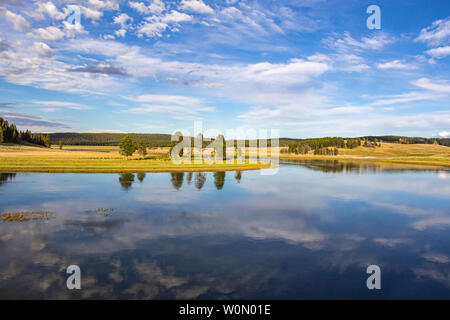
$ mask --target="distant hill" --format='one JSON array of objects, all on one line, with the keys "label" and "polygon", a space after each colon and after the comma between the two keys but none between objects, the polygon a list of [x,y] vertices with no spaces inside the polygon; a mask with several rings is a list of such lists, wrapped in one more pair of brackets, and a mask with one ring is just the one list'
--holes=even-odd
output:
[{"label": "distant hill", "polygon": [[[80,145],[103,146],[118,146],[123,138],[127,134],[123,133],[72,133],[69,132],[65,133],[50,133],[51,143],[57,145],[61,139],[64,145]],[[396,143],[413,144],[432,144],[436,142],[441,145],[450,146],[450,138],[427,138],[417,137],[395,136],[389,135],[387,136],[366,136],[355,138],[357,139],[373,141],[375,140],[380,141]],[[148,134],[130,133],[129,135],[135,143],[142,140],[150,147],[166,147],[170,146],[171,140],[171,134]],[[297,144],[300,142],[310,140],[327,140],[331,139],[328,137],[313,139],[299,139],[282,137],[279,141],[279,146],[288,146],[292,144]],[[245,144],[248,145],[248,140]]]},{"label": "distant hill", "polygon": [[[436,142],[437,144],[446,146],[450,146],[450,138],[432,138],[414,137],[400,136],[386,135],[384,136],[363,136],[355,138],[357,139],[375,141],[374,140],[393,143],[412,144],[432,144]],[[287,146],[294,143],[297,143],[308,140],[316,140],[314,139],[300,139],[284,138],[280,138],[280,142],[279,142],[281,146]],[[329,136],[324,138],[316,138],[319,139],[329,139]],[[354,138],[343,138],[346,139],[356,139]]]},{"label": "distant hill", "polygon": [[156,147],[158,146],[163,147],[170,146],[171,138],[171,134],[144,134],[132,133],[128,134],[122,133],[71,133],[51,133],[50,137],[52,144],[58,144],[61,140],[64,145],[77,145],[100,146],[118,146],[125,135],[129,135],[134,142],[143,141],[150,147]]},{"label": "distant hill", "polygon": [[436,142],[438,144],[446,146],[450,146],[450,138],[429,138],[417,137],[395,136],[388,135],[386,136],[365,136],[360,138],[365,139],[369,139],[367,140],[372,141],[376,139],[379,141],[396,143],[411,144],[432,144]]}]

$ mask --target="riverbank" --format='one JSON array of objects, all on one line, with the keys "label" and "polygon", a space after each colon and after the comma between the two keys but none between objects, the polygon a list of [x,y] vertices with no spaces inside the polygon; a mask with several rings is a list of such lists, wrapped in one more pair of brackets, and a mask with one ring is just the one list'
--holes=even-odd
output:
[{"label": "riverbank", "polygon": [[408,144],[386,143],[382,143],[381,147],[371,148],[362,146],[352,149],[347,149],[339,148],[339,155],[335,156],[327,155],[315,155],[311,153],[303,155],[280,153],[280,159],[289,160],[329,160],[358,161],[384,163],[390,163],[400,165],[432,167],[441,167],[446,168],[450,167],[450,147],[428,144]]},{"label": "riverbank", "polygon": [[165,150],[157,148],[149,150],[149,154],[143,159],[137,155],[132,157],[127,160],[119,154],[119,147],[114,147],[66,146],[61,150],[56,147],[50,149],[32,146],[28,146],[5,144],[0,145],[0,171],[7,172],[41,172],[64,173],[111,173],[144,172],[175,172],[180,171],[187,172],[210,171],[234,171],[255,170],[269,168],[269,164],[260,162],[256,163],[212,164],[205,163],[199,164],[174,164],[168,157],[164,156]]},{"label": "riverbank", "polygon": [[[0,171],[7,172],[56,172],[91,173],[116,173],[135,172],[216,171],[257,170],[270,167],[269,164],[261,162],[257,163],[231,164],[174,164],[167,156],[169,148],[156,148],[148,149],[149,153],[144,160],[136,154],[128,160],[119,154],[119,148],[115,146],[64,146],[61,151],[56,145],[50,149],[42,147],[4,144],[0,144]],[[279,156],[279,160],[336,160],[344,162],[357,162],[376,163],[395,166],[396,167],[431,169],[450,168],[450,147],[427,144],[410,144],[382,143],[381,147],[371,148],[361,146],[353,149],[339,149],[339,155],[335,156],[327,155],[316,155],[309,153],[304,155],[284,153],[287,148],[280,148],[281,152]],[[253,150],[246,148],[246,154],[254,159],[256,155]]]}]

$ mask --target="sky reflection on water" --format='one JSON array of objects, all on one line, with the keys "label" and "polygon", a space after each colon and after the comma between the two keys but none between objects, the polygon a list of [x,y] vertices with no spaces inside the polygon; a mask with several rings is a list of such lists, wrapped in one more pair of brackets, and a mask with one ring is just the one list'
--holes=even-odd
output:
[{"label": "sky reflection on water", "polygon": [[[36,211],[41,210],[55,212],[48,220],[18,222],[0,221],[0,298],[51,298],[196,299],[213,298],[238,299],[383,298],[450,298],[450,174],[446,171],[385,170],[381,167],[351,163],[309,162],[282,165],[277,176],[261,176],[258,171],[214,173],[81,174],[52,174],[20,173],[0,176],[0,212]],[[72,264],[80,265],[82,272],[82,291],[67,291],[65,269]],[[366,267],[371,264],[380,265],[382,272],[382,291],[369,291],[366,287]]]}]

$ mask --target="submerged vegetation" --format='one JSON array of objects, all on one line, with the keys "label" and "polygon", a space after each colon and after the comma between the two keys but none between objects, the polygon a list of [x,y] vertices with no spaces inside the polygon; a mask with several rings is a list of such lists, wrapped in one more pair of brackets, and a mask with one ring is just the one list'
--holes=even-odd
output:
[{"label": "submerged vegetation", "polygon": [[95,209],[88,209],[83,212],[88,214],[92,213],[103,216],[112,216],[113,214],[116,210],[116,208],[99,208]]},{"label": "submerged vegetation", "polygon": [[22,212],[8,212],[2,213],[0,214],[2,221],[13,222],[24,222],[36,220],[47,220],[54,215],[54,212],[48,211],[33,211],[31,212],[26,211]]}]

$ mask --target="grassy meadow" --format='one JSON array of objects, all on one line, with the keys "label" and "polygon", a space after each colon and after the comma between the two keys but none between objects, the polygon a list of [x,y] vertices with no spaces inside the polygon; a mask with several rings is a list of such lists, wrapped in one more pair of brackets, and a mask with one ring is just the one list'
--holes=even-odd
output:
[{"label": "grassy meadow", "polygon": [[111,173],[134,172],[162,172],[185,171],[219,171],[252,170],[264,168],[268,168],[269,164],[257,162],[259,163],[211,164],[206,163],[200,164],[175,164],[166,156],[169,148],[156,148],[148,149],[149,154],[144,159],[136,154],[127,160],[123,156],[119,154],[119,147],[111,146],[66,146],[61,150],[56,146],[49,148],[30,146],[7,144],[0,144],[0,171],[17,172],[48,172]]},{"label": "grassy meadow", "polygon": [[417,165],[431,167],[450,167],[450,147],[440,145],[428,144],[410,144],[388,143],[381,143],[381,147],[365,147],[361,146],[353,149],[349,149],[339,148],[339,155],[335,156],[321,155],[315,155],[311,153],[303,155],[284,153],[280,153],[280,159],[293,160],[310,159],[321,160],[341,160],[364,161],[378,162],[409,165]]}]

